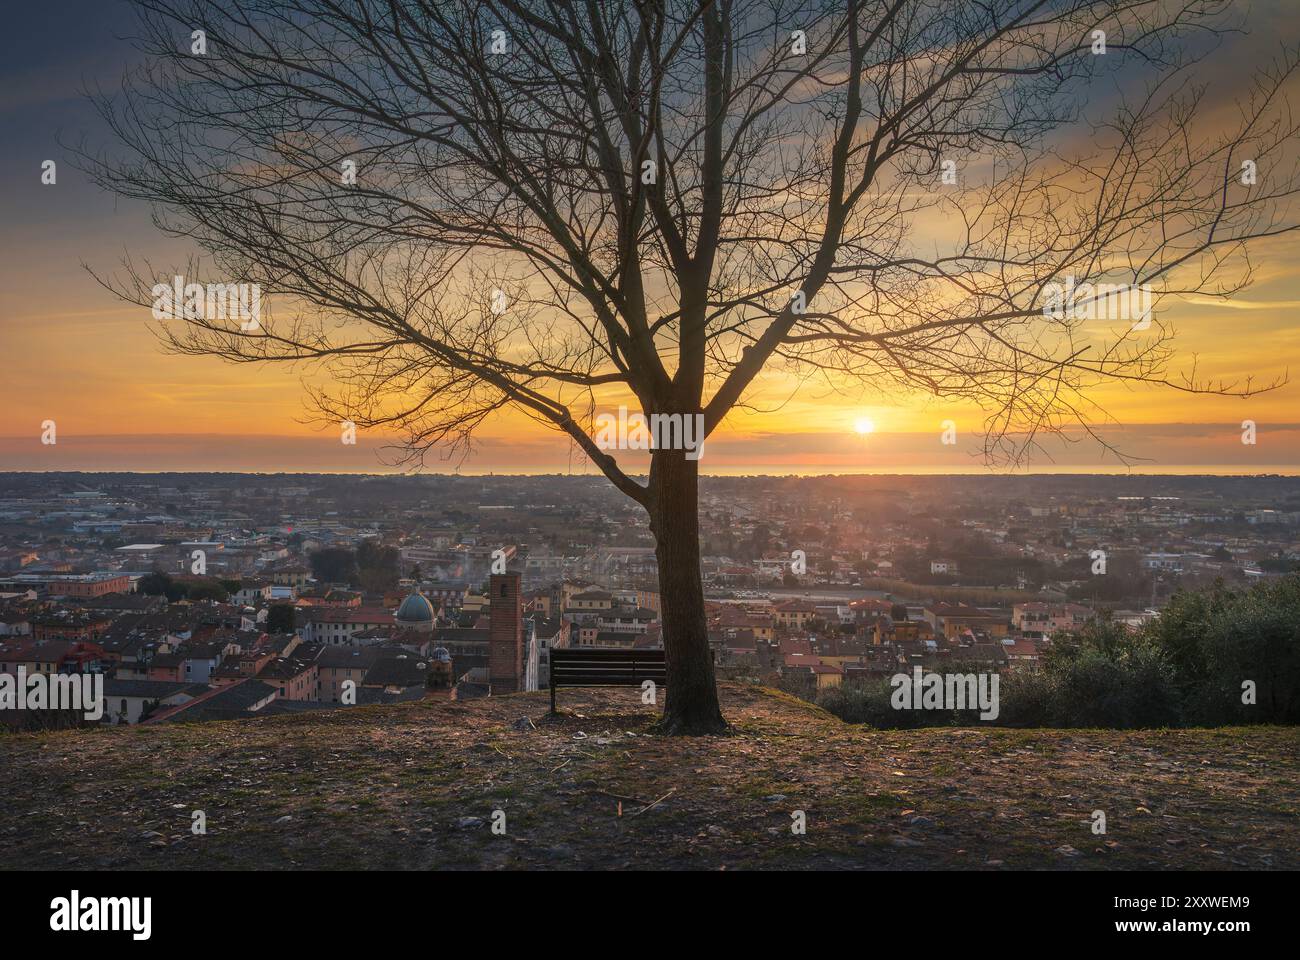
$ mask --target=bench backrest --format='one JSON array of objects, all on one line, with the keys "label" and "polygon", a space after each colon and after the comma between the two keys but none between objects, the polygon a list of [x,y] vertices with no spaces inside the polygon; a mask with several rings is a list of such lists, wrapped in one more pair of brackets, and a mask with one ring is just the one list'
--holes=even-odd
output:
[{"label": "bench backrest", "polygon": [[591,649],[579,648],[558,648],[550,650],[550,682],[552,687],[609,686],[639,686],[647,679],[658,685],[666,684],[665,651],[650,649]]}]

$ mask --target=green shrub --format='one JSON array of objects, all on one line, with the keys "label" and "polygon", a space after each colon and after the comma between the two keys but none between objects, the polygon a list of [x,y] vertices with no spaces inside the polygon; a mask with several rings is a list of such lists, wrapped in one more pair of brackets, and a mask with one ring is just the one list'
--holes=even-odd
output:
[{"label": "green shrub", "polygon": [[[887,679],[805,695],[842,720],[887,729],[956,724],[1025,727],[1096,727],[1118,729],[1253,723],[1300,724],[1300,575],[1293,575],[1240,590],[1218,584],[1208,591],[1176,593],[1160,616],[1139,632],[1104,617],[1090,623],[1075,636],[1057,636],[1036,671],[1011,671],[1000,675],[999,716],[995,721],[978,721],[973,711],[895,710],[890,701],[892,689]],[[976,672],[974,668],[954,662],[939,669],[945,673]],[[1243,683],[1254,684],[1255,703],[1243,703]]]},{"label": "green shrub", "polygon": [[845,684],[839,687],[821,691],[816,698],[815,703],[845,722],[865,724],[878,729],[904,729],[936,724],[939,711],[895,710],[890,701],[892,689],[887,680],[879,680],[860,685]]}]

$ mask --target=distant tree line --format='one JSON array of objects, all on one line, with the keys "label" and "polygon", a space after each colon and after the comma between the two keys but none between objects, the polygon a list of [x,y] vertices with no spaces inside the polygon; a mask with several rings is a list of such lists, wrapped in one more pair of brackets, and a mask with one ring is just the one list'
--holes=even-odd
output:
[{"label": "distant tree line", "polygon": [[[1050,581],[1077,581],[1066,590],[1070,599],[1117,602],[1150,596],[1152,576],[1142,567],[1136,552],[1114,551],[1107,557],[1107,576],[1093,576],[1089,549],[1078,548],[1076,555],[1057,565],[1031,557],[1009,556],[1001,553],[985,538],[978,534],[959,535],[940,546],[933,538],[925,550],[900,549],[894,558],[895,572],[909,582],[924,585],[952,585],[995,587],[1016,583],[1023,576],[1027,587],[1036,589]],[[946,572],[930,572],[931,559],[943,559],[957,568]],[[1071,545],[1060,536],[1054,540],[1056,546],[1067,548]]]},{"label": "distant tree line", "polygon": [[324,548],[309,555],[314,578],[323,583],[353,586],[363,591],[380,593],[395,587],[400,576],[399,571],[400,554],[396,547],[382,545],[366,539],[354,550],[341,547]]},{"label": "distant tree line", "polygon": [[170,603],[185,600],[197,602],[207,600],[218,602],[226,602],[231,594],[237,591],[240,585],[238,581],[221,580],[214,578],[176,580],[164,572],[156,570],[141,578],[137,585],[137,593],[153,596],[165,596]]}]

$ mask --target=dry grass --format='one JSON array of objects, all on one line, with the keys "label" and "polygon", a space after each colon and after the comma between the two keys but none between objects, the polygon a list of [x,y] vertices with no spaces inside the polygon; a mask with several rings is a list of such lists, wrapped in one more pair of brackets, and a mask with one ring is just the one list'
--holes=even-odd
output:
[{"label": "dry grass", "polygon": [[[647,868],[1209,868],[1276,869],[1300,867],[1297,774],[1300,732],[1287,728],[1115,732],[956,729],[880,732],[845,725],[819,709],[770,690],[727,685],[723,705],[736,733],[722,738],[668,739],[647,734],[655,713],[634,690],[563,691],[561,720],[546,720],[546,695],[524,695],[465,703],[429,702],[249,721],[0,737],[0,763],[7,785],[0,826],[9,868]],[[208,834],[191,834],[191,810],[206,811]],[[1105,811],[1108,833],[1094,836],[1089,815]],[[805,811],[807,834],[791,833],[792,811]],[[494,810],[504,811],[506,835],[491,832]]]}]

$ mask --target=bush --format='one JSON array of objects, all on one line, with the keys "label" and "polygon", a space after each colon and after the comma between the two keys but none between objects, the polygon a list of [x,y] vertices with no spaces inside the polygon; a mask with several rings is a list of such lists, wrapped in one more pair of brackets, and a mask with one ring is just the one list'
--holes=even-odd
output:
[{"label": "bush", "polygon": [[[1178,593],[1145,634],[1149,641],[1161,649],[1176,669],[1179,688],[1192,723],[1300,723],[1300,576],[1295,575],[1254,585],[1244,592],[1217,583],[1210,591]],[[1243,703],[1243,684],[1254,683],[1255,703]]]},{"label": "bush", "polygon": [[[1000,675],[999,716],[995,721],[976,721],[971,711],[895,710],[890,701],[892,690],[888,679],[816,693],[815,702],[843,720],[884,729],[980,723],[1017,727],[1094,727],[1118,729],[1251,723],[1300,724],[1300,574],[1237,590],[1218,583],[1209,591],[1177,593],[1159,617],[1139,632],[1104,618],[1089,623],[1077,636],[1058,636],[1036,671],[1013,671]],[[1255,702],[1243,703],[1243,684],[1253,683]],[[973,668],[952,662],[942,672],[976,672]]]},{"label": "bush", "polygon": [[1058,685],[1055,675],[1045,670],[1030,671],[1012,671],[1002,675],[1000,683],[1000,714],[996,723],[1001,726],[1018,727],[1048,727],[1053,725],[1053,705],[1059,700]]},{"label": "bush", "polygon": [[1178,725],[1181,719],[1177,689],[1172,668],[1157,650],[1143,645],[1124,651],[1116,659],[1097,647],[1085,648],[1074,656],[1060,659],[1051,669],[1051,688],[1048,710],[1048,725],[1062,727],[1100,727],[1121,729]]},{"label": "bush", "polygon": [[815,699],[815,703],[845,722],[865,724],[878,729],[895,729],[914,728],[926,725],[933,725],[938,716],[939,711],[895,710],[889,701],[893,690],[887,681],[881,680],[862,685],[844,685],[819,692]]}]

